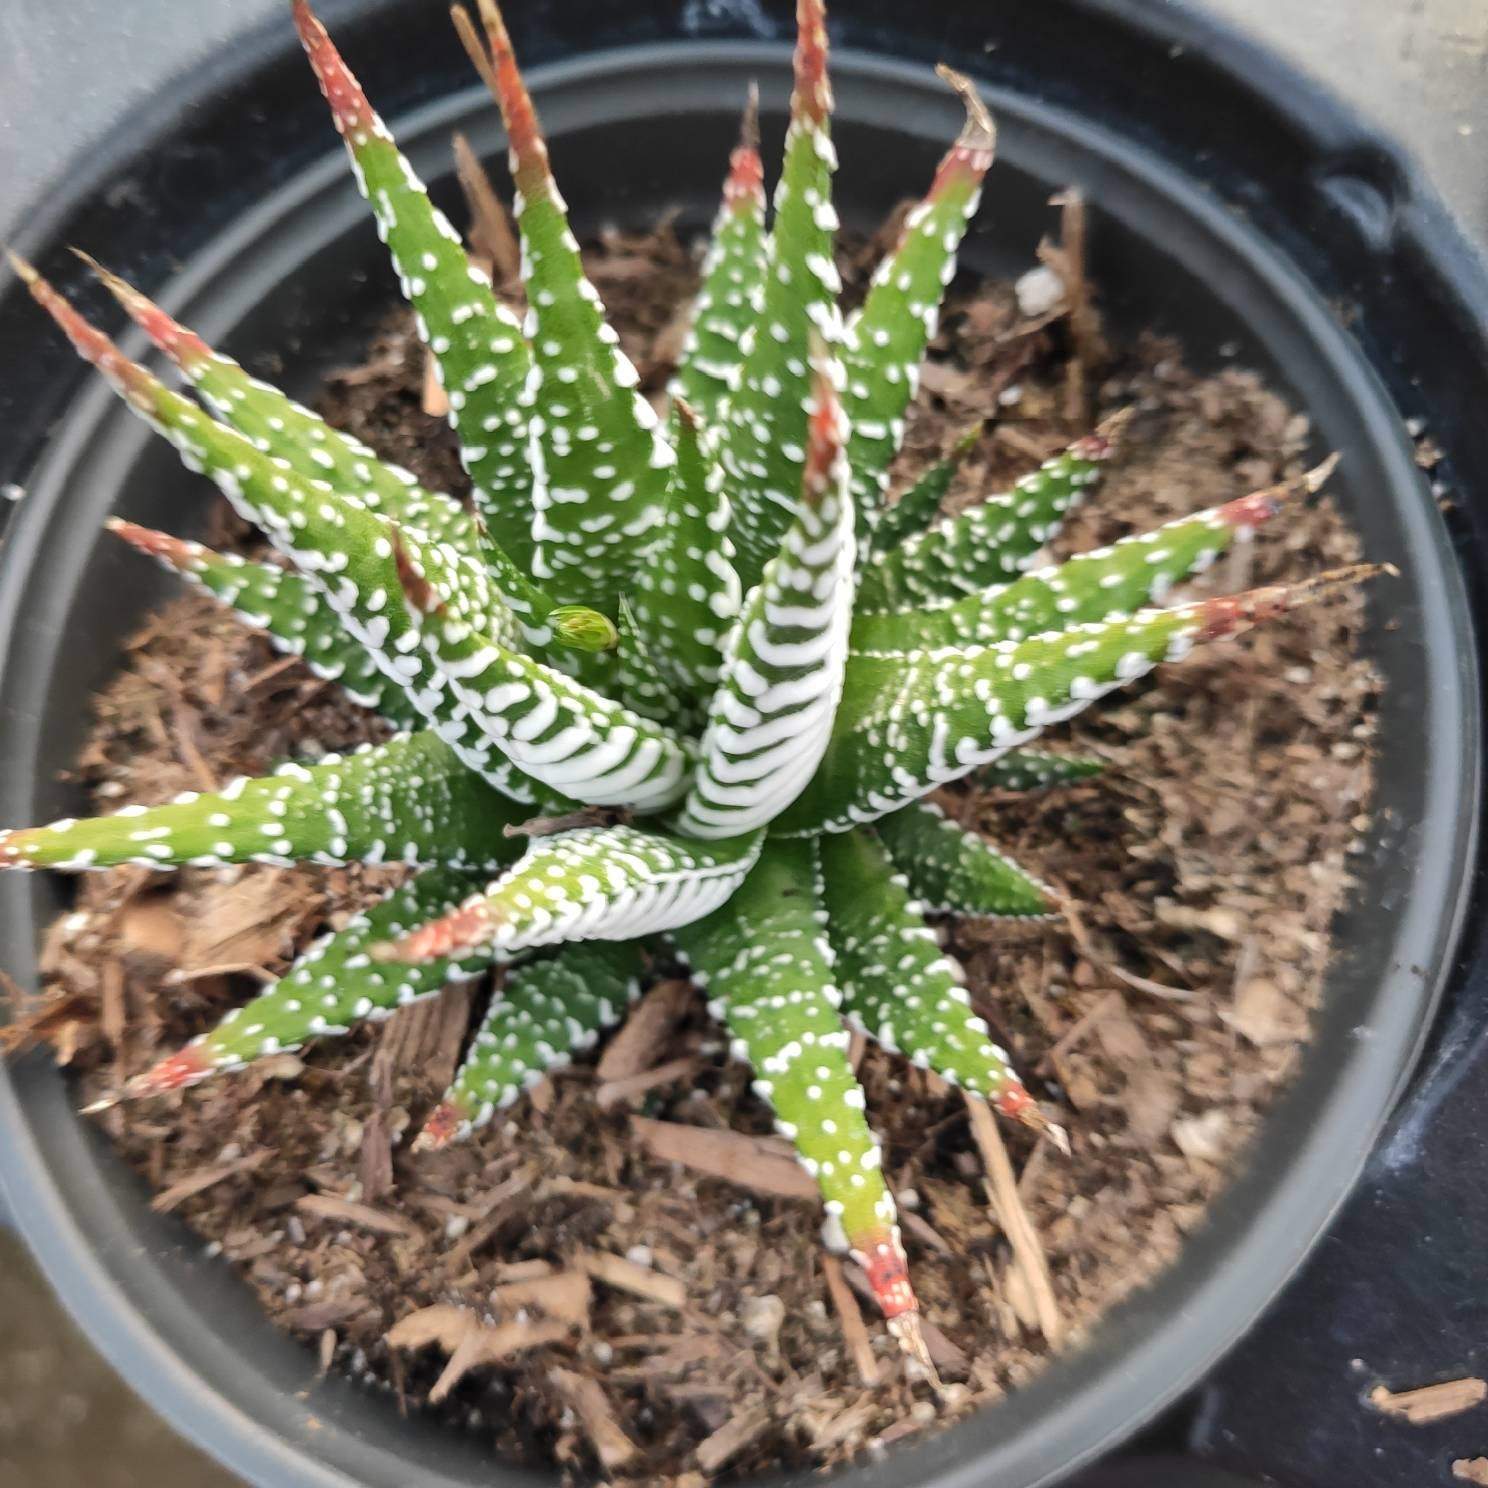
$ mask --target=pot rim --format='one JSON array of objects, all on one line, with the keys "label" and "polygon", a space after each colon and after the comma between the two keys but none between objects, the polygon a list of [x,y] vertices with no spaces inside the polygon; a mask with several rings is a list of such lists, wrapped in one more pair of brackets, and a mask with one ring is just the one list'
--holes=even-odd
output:
[{"label": "pot rim", "polygon": [[[943,1488],[967,1488],[986,1480],[987,1462],[967,1459],[967,1448],[991,1450],[988,1434],[1017,1433],[1016,1452],[1001,1450],[996,1466],[1030,1485],[1090,1459],[1192,1385],[1248,1326],[1285,1282],[1346,1196],[1418,1052],[1465,910],[1478,821],[1478,671],[1466,603],[1444,530],[1425,510],[1415,514],[1418,537],[1440,567],[1442,605],[1426,625],[1456,658],[1429,697],[1433,738],[1447,754],[1429,780],[1426,818],[1449,824],[1452,850],[1429,857],[1411,888],[1414,916],[1409,964],[1430,968],[1432,992],[1424,998],[1409,966],[1396,969],[1397,995],[1378,997],[1379,1022],[1355,1042],[1317,1124],[1301,1132],[1284,1177],[1271,1183],[1254,1167],[1235,1174],[1211,1210],[1214,1220],[1152,1286],[1112,1311],[1087,1347],[1058,1361],[1000,1405],[924,1443],[902,1447],[885,1461],[850,1467],[843,1475],[878,1488],[933,1480]],[[289,1429],[274,1430],[206,1382],[154,1326],[120,1278],[118,1258],[99,1254],[64,1198],[26,1126],[10,1073],[0,1073],[0,1120],[20,1139],[0,1150],[0,1176],[18,1222],[54,1285],[90,1336],[127,1380],[149,1380],[148,1397],[176,1428],[255,1482],[344,1488],[358,1481],[325,1462],[307,1460]],[[1351,341],[1295,267],[1275,250],[1258,255],[1258,235],[1216,199],[1124,139],[1092,138],[1077,115],[987,89],[1004,117],[1031,111],[1061,117],[1063,130],[1183,208],[1199,225],[1268,276],[1269,287],[1330,362],[1339,383],[1371,417],[1372,455],[1400,491],[1417,483],[1411,449],[1388,396]],[[646,67],[776,65],[788,50],[776,43],[669,42],[610,50],[533,68],[530,80],[537,97]],[[199,252],[161,300],[172,309],[199,293],[245,246],[345,174],[338,151],[307,169]],[[27,572],[64,487],[39,484],[14,516],[0,567],[0,636],[17,635]],[[395,120],[395,132],[412,146],[467,114],[481,90],[473,87]],[[833,56],[836,76],[922,87],[922,68],[868,54],[841,51]],[[74,401],[75,419],[48,448],[41,468],[63,466],[111,397],[96,385]],[[1236,1214],[1259,1193],[1262,1211],[1244,1229],[1244,1256],[1227,1236]],[[1285,1111],[1297,1105],[1295,1084],[1267,1115],[1261,1129],[1273,1141]],[[0,659],[0,693],[14,658],[9,649]],[[1156,1394],[1146,1387],[1154,1371],[1168,1381]],[[15,896],[6,901],[7,929],[13,924]],[[431,1486],[460,1481],[430,1473]],[[319,1443],[345,1428],[324,1426]]]}]

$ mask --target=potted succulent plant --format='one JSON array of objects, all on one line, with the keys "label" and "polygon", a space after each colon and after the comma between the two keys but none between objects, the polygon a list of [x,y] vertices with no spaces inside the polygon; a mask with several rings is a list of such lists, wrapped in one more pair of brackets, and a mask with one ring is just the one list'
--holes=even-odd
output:
[{"label": "potted succulent plant", "polygon": [[[1001,494],[940,518],[955,456],[884,505],[919,367],[994,151],[995,129],[973,83],[950,72],[966,121],[857,304],[844,316],[834,250],[832,100],[823,9],[801,0],[783,166],[769,222],[752,133],[736,148],[663,426],[603,316],[499,11],[456,17],[468,51],[501,107],[517,195],[525,317],[515,315],[470,258],[307,4],[294,18],[442,387],[472,495],[469,507],[429,487],[244,369],[107,269],[104,283],[201,398],[202,408],[130,359],[20,257],[15,273],[88,361],[264,534],[288,567],[218,552],[115,516],[125,541],[203,587],[400,731],[347,755],[324,753],[212,791],[0,836],[7,868],[226,868],[240,863],[405,864],[416,869],[308,949],[243,1008],[104,1092],[97,1106],[177,1092],[377,1018],[498,966],[503,978],[445,1091],[409,1144],[416,1155],[471,1136],[613,1024],[660,967],[686,966],[821,1195],[826,1245],[845,1251],[927,1387],[936,1380],[891,1192],[849,1048],[852,1029],[961,1087],[991,1152],[986,1106],[1062,1146],[1064,1130],[1011,1068],[924,915],[1040,917],[1078,906],[922,799],[973,771],[1009,790],[1087,774],[1085,762],[1029,750],[1039,734],[1153,668],[1354,582],[1362,566],[1158,608],[1156,601],[1323,482],[1325,465],[1044,568],[1032,566],[1121,438],[1125,414],[1088,431]],[[1377,392],[1356,378],[1344,454],[1392,497],[1408,603],[1437,586],[1437,632],[1453,623],[1439,533],[1399,484],[1398,444],[1364,441]],[[344,1425],[374,1407],[331,1393],[336,1442],[305,1448],[285,1423],[260,1458],[214,1443],[264,1481],[401,1481],[397,1430],[354,1443]],[[1429,999],[1387,982],[1370,1005],[1386,1051],[1330,1092],[1339,1129],[1378,1119]],[[630,1462],[635,1444],[586,1382],[554,1365],[550,1374],[607,1470]],[[1051,1447],[1048,1414],[1009,1436],[1008,1481],[1027,1481],[1092,1449],[1090,1430]],[[1432,914],[1405,905],[1386,932],[1424,962],[1445,954],[1453,918],[1441,892]],[[1457,758],[1473,751],[1461,698],[1435,693],[1431,747]],[[419,1325],[458,1357],[476,1325],[447,1311]],[[1170,1391],[1192,1362],[1147,1392],[1146,1410]],[[1111,1335],[1071,1368],[1100,1370]],[[1450,883],[1468,839],[1436,867]],[[1386,699],[1401,677],[1385,645]],[[555,1311],[545,1344],[570,1332]]]}]

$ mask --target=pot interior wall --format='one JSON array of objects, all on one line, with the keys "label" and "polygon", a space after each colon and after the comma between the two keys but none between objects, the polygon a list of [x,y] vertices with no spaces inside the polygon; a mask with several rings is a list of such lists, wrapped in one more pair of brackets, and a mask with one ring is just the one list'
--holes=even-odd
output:
[{"label": "pot interior wall", "polygon": [[[1146,327],[1179,333],[1193,363],[1254,366],[1315,419],[1318,448],[1346,451],[1337,489],[1372,558],[1399,562],[1403,576],[1375,593],[1367,651],[1389,680],[1382,706],[1379,821],[1359,860],[1360,908],[1343,915],[1325,1009],[1300,1079],[1265,1126],[1255,1159],[1172,1274],[1113,1316],[1093,1344],[985,1417],[860,1472],[864,1483],[963,1481],[974,1456],[987,1482],[1032,1485],[1127,1431],[1186,1384],[1255,1316],[1340,1199],[1411,1059],[1446,954],[1472,817],[1472,674],[1457,581],[1437,516],[1389,405],[1337,325],[1279,257],[1194,187],[1094,125],[1020,97],[992,96],[1001,126],[1000,157],[962,264],[972,273],[1020,273],[1057,219],[1049,194],[1076,181],[1094,204],[1092,272],[1119,336]],[[311,1355],[273,1332],[244,1288],[180,1226],[147,1213],[139,1184],[70,1110],[65,1082],[38,1060],[13,1072],[21,1144],[56,1190],[15,1189],[22,1217],[75,1307],[134,1381],[185,1427],[211,1414],[210,1447],[259,1482],[463,1485],[501,1482],[478,1441],[399,1418],[394,1403],[337,1380],[315,1383]],[[0,616],[15,615],[4,675],[5,819],[45,820],[80,805],[54,777],[86,735],[91,694],[118,666],[120,638],[173,587],[149,566],[95,535],[109,510],[190,536],[215,495],[98,388],[88,388],[49,451],[13,528]],[[615,55],[552,69],[536,80],[558,172],[581,232],[609,221],[641,227],[671,208],[699,229],[709,220],[747,79],[761,79],[769,153],[781,136],[788,54],[778,47],[695,48]],[[161,294],[168,306],[238,358],[301,395],[361,350],[371,318],[393,302],[397,286],[338,154],[259,205]],[[837,59],[840,211],[847,226],[868,229],[930,173],[960,110],[923,71],[849,56]],[[500,143],[493,109],[474,91],[424,111],[397,132],[417,167],[460,221],[447,167],[449,129],[461,127],[489,157]],[[0,885],[12,970],[26,972],[33,916],[45,921],[65,903],[65,886],[41,879]]]}]

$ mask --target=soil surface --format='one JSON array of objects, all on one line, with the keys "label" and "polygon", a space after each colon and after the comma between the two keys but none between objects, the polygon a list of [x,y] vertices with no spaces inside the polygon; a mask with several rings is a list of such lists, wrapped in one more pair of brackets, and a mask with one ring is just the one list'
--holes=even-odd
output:
[{"label": "soil surface", "polygon": [[[695,1485],[712,1476],[836,1462],[933,1428],[1016,1387],[1171,1261],[1238,1164],[1305,1044],[1353,847],[1367,822],[1376,680],[1357,652],[1362,600],[1355,594],[1205,651],[1050,734],[1051,746],[1101,758],[1104,775],[1075,787],[1019,798],[964,783],[941,794],[945,806],[1074,898],[1076,922],[947,924],[975,1000],[1074,1145],[1067,1159],[1022,1129],[1004,1133],[1013,1171],[994,1186],[960,1098],[932,1077],[870,1047],[860,1060],[944,1389],[906,1366],[861,1297],[861,1278],[822,1252],[819,1203],[797,1196],[768,1115],[691,988],[662,969],[624,1032],[533,1092],[462,1148],[414,1159],[405,1144],[451,1074],[488,985],[455,988],[383,1024],[100,1119],[156,1197],[246,1278],[276,1322],[307,1341],[307,1369],[345,1369],[388,1391],[388,1409],[437,1412],[505,1456],[563,1464],[577,1477]],[[1136,406],[1122,452],[1057,543],[1060,553],[1086,548],[1269,484],[1299,467],[1308,424],[1246,371],[1195,376],[1169,343],[1108,348],[1082,304],[1077,267],[1054,250],[1049,261],[1077,291],[1031,319],[1008,284],[956,285],[911,420],[900,486],[980,417],[989,424],[951,494],[952,509],[998,488],[1113,408]],[[277,976],[316,933],[345,919],[396,871],[249,866],[158,875],[131,867],[88,877],[46,945],[47,986],[12,1032],[48,1040],[90,1097],[107,1091]],[[235,774],[382,735],[384,727],[201,596],[183,596],[145,624],[97,707],[97,728],[76,770],[102,810],[222,785]],[[329,380],[321,409],[434,486],[464,488],[449,432],[422,409],[423,359],[401,311],[375,333],[365,363]],[[649,392],[664,388],[696,259],[666,226],[593,244],[590,269]],[[1193,586],[1217,593],[1355,560],[1357,542],[1326,497],[1295,508]],[[727,1133],[743,1136],[725,1156],[746,1184],[705,1176]],[[848,281],[860,285],[881,243],[846,253]],[[216,538],[251,550],[252,538],[224,514]],[[1026,1214],[1033,1246],[1008,1241]]]}]

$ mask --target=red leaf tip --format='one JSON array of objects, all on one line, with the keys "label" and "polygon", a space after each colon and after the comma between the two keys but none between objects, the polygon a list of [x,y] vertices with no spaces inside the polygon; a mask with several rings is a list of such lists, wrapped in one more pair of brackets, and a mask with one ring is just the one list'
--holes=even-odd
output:
[{"label": "red leaf tip", "polygon": [[135,1099],[155,1096],[186,1088],[206,1079],[217,1067],[201,1042],[190,1044],[161,1060],[148,1070],[128,1080],[120,1093],[121,1099]]},{"label": "red leaf tip", "polygon": [[200,545],[161,531],[145,527],[118,517],[109,517],[105,523],[106,529],[138,551],[161,561],[178,570],[191,568],[203,550]]},{"label": "red leaf tip", "polygon": [[423,1127],[411,1145],[412,1152],[436,1151],[448,1146],[455,1138],[464,1119],[462,1112],[452,1101],[444,1099],[434,1108]]},{"label": "red leaf tip", "polygon": [[739,142],[730,155],[729,170],[723,193],[725,203],[734,209],[753,208],[764,211],[763,165],[759,150],[758,109],[758,88],[751,82],[741,125]]},{"label": "red leaf tip", "polygon": [[1354,564],[1295,583],[1264,586],[1235,595],[1212,598],[1194,606],[1200,625],[1200,639],[1208,641],[1239,633],[1298,608],[1324,600],[1360,583],[1384,573],[1394,574],[1398,571],[1389,565]]},{"label": "red leaf tip", "polygon": [[476,0],[486,42],[483,46],[466,11],[457,5],[452,10],[452,19],[469,57],[499,105],[508,136],[512,175],[523,195],[533,195],[551,185],[551,174],[546,147],[534,107],[520,70],[505,22],[496,0]]},{"label": "red leaf tip", "polygon": [[73,248],[72,252],[88,266],[157,347],[180,366],[189,367],[210,359],[212,355],[210,348],[193,332],[182,326],[150,299],[81,249]]},{"label": "red leaf tip", "polygon": [[865,1273],[870,1289],[884,1316],[891,1321],[919,1309],[909,1278],[907,1259],[896,1229],[890,1225],[849,1238],[853,1256]]},{"label": "red leaf tip", "polygon": [[336,129],[344,135],[352,131],[367,131],[376,123],[376,117],[359,83],[342,58],[324,26],[316,16],[307,0],[292,0],[293,19],[302,44],[331,110]]},{"label": "red leaf tip", "polygon": [[147,414],[153,412],[158,384],[150,374],[126,358],[111,339],[92,325],[30,264],[15,254],[9,254],[12,266],[35,300],[52,318],[84,359],[98,367],[122,394]]},{"label": "red leaf tip", "polygon": [[822,126],[832,113],[833,101],[827,70],[828,46],[824,0],[797,0],[797,38],[794,56],[794,89],[791,102],[792,117],[805,119],[815,126]]},{"label": "red leaf tip", "polygon": [[380,961],[416,964],[468,953],[488,940],[495,923],[487,902],[481,898],[476,898],[440,917],[429,922],[396,941],[378,943],[371,950],[372,958]]}]

